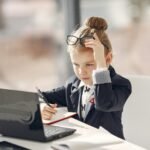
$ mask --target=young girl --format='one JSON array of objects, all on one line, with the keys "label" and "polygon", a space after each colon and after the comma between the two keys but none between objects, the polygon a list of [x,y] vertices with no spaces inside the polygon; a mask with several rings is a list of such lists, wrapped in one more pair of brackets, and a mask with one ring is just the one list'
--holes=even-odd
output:
[{"label": "young girl", "polygon": [[67,110],[77,112],[76,120],[77,119],[84,122],[94,127],[98,128],[101,126],[113,134],[119,137],[124,139],[122,123],[121,122],[122,113],[124,105],[131,92],[131,85],[129,81],[116,73],[114,69],[110,64],[112,60],[112,49],[111,44],[105,31],[107,29],[107,25],[106,21],[102,18],[96,17],[91,17],[87,19],[83,25],[71,35],[67,35],[68,52],[69,52],[75,75],[68,80],[65,86],[58,88],[51,90],[53,91],[43,92],[43,93],[48,100],[52,107],[45,106],[41,116],[45,119],[50,119],[54,113],[57,113],[55,109],[58,105],[65,106],[69,109]]}]

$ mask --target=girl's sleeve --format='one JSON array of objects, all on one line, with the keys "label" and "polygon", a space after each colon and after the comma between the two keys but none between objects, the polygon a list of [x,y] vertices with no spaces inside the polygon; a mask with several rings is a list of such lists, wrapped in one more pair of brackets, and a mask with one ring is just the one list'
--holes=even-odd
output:
[{"label": "girl's sleeve", "polygon": [[95,97],[95,107],[97,110],[106,111],[104,112],[118,111],[123,110],[123,107],[125,103],[131,92],[131,86],[130,81],[116,74],[111,80],[109,69],[104,71],[97,71],[93,72],[94,93]]},{"label": "girl's sleeve", "polygon": [[57,103],[57,104],[62,106],[66,106],[66,100],[65,91],[65,87],[63,86],[58,88],[57,88],[50,91],[42,92],[46,98],[47,98],[49,102],[53,104],[53,103]]}]

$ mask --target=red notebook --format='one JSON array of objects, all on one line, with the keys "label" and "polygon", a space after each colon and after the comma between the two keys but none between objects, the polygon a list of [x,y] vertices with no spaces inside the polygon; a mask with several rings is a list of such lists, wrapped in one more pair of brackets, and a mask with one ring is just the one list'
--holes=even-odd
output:
[{"label": "red notebook", "polygon": [[53,124],[55,123],[69,118],[72,117],[78,113],[74,112],[68,112],[66,107],[59,107],[55,109],[57,110],[56,114],[52,115],[54,116],[49,120],[43,120],[44,125],[45,124],[50,124],[48,125]]}]

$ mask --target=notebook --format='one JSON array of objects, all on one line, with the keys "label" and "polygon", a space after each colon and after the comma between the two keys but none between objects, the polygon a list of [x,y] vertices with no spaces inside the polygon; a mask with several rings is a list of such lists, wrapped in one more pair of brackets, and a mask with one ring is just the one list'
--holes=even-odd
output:
[{"label": "notebook", "polygon": [[[55,123],[69,118],[72,117],[78,113],[74,112],[68,112],[67,108],[65,107],[57,107],[56,110],[57,110],[56,114],[54,114],[50,120],[42,120],[44,124],[50,125]],[[48,105],[44,103],[41,103],[40,107],[42,111],[42,109],[43,109],[45,105]]]},{"label": "notebook", "polygon": [[0,133],[4,136],[19,138],[31,140],[39,141],[43,142],[50,141],[64,137],[72,134],[77,130],[70,128],[66,128],[53,125],[43,125],[40,111],[40,107],[39,98],[37,93],[20,91],[15,90],[1,89],[0,90]]}]

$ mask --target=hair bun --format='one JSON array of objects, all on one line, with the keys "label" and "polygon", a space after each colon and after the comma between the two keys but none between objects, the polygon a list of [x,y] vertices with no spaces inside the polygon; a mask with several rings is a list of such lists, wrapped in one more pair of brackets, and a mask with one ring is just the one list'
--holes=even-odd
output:
[{"label": "hair bun", "polygon": [[106,20],[102,18],[98,17],[91,17],[87,19],[84,24],[89,27],[92,28],[96,29],[97,30],[106,30],[108,27]]}]

